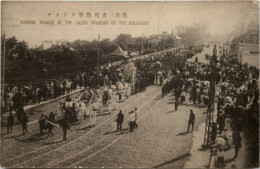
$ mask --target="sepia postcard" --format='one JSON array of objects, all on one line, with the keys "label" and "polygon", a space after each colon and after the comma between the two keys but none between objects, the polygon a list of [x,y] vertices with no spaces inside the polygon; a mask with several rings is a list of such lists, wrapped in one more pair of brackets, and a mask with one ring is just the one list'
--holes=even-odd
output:
[{"label": "sepia postcard", "polygon": [[87,1],[1,1],[1,117],[0,164],[2,168],[175,168],[259,168],[259,2],[254,1]]}]

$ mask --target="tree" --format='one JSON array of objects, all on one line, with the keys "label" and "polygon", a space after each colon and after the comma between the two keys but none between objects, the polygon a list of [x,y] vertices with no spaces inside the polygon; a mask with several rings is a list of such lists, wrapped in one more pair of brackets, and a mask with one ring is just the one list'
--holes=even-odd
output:
[{"label": "tree", "polygon": [[134,43],[133,39],[130,34],[121,34],[119,35],[118,35],[114,41],[114,42],[124,50],[128,50],[129,48],[133,47]]}]

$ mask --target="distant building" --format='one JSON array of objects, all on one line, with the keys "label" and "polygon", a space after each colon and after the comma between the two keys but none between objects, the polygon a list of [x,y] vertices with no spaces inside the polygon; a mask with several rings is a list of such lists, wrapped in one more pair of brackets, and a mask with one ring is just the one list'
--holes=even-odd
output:
[{"label": "distant building", "polygon": [[259,67],[259,44],[247,43],[239,43],[238,48],[237,54],[238,56],[238,61],[240,64],[244,64],[246,63],[250,66],[254,66]]},{"label": "distant building", "polygon": [[252,21],[252,22],[249,23],[247,31],[244,39],[244,43],[248,43],[259,44],[259,25]]}]

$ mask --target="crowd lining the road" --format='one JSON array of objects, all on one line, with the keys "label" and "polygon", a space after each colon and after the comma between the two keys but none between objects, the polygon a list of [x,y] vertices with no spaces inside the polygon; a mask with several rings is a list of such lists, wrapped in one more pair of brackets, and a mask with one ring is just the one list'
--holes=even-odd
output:
[{"label": "crowd lining the road", "polygon": [[[57,97],[63,94],[68,93],[76,89],[77,86],[81,87],[85,87],[85,92],[74,99],[71,99],[68,95],[64,102],[63,100],[57,109],[50,113],[49,117],[42,114],[39,120],[41,134],[44,129],[48,129],[50,137],[52,134],[52,129],[58,122],[65,132],[69,127],[69,123],[82,122],[86,117],[90,117],[89,126],[95,126],[97,113],[103,113],[105,108],[109,114],[115,107],[115,101],[121,102],[128,98],[132,94],[144,90],[148,86],[158,82],[161,84],[168,75],[165,73],[168,69],[167,61],[174,55],[181,57],[186,54],[182,51],[174,51],[161,54],[157,54],[149,58],[145,58],[116,65],[103,69],[98,78],[93,73],[90,77],[87,72],[83,73],[77,73],[69,78],[62,80],[50,80],[50,82],[45,82],[36,87],[29,86],[19,87],[12,86],[11,88],[7,88],[7,94],[11,97],[6,97],[5,104],[10,114],[7,121],[7,132],[11,132],[14,122],[14,118],[12,114],[12,110],[15,110],[18,121],[22,126],[24,135],[27,131],[28,117],[25,112],[23,107],[29,103],[40,102],[42,98],[45,100]],[[127,78],[125,65],[131,65],[132,73],[136,71],[135,77],[131,76]],[[136,111],[134,111],[129,114],[135,114],[134,118],[130,118],[130,126],[131,132],[136,125]],[[24,90],[28,87],[27,94]],[[63,139],[67,139],[65,135]],[[123,120],[117,120],[120,122]]]},{"label": "crowd lining the road", "polygon": [[[128,98],[132,93],[145,90],[146,87],[153,84],[162,86],[162,97],[166,96],[173,88],[175,99],[175,110],[178,110],[179,104],[188,105],[189,101],[192,101],[194,105],[200,106],[208,106],[209,102],[210,83],[210,79],[213,73],[210,64],[199,62],[197,57],[194,61],[186,61],[185,65],[178,68],[169,67],[172,63],[170,59],[172,55],[177,55],[182,56],[186,54],[182,52],[176,53],[167,53],[162,56],[158,55],[151,58],[146,58],[134,61],[137,71],[135,84],[130,81],[125,82],[123,68],[124,64],[115,66],[102,73],[99,80],[95,78],[96,76],[90,76],[86,73],[77,73],[73,79],[68,79],[60,83],[62,85],[57,86],[51,81],[48,83],[44,83],[40,90],[44,91],[43,98],[56,97],[60,94],[64,94],[66,90],[69,92],[78,86],[87,88],[84,92],[73,100],[68,96],[64,102],[61,102],[57,111],[50,113],[49,117],[41,115],[39,122],[40,126],[40,132],[42,133],[44,129],[48,129],[50,137],[52,134],[52,129],[58,122],[63,129],[64,133],[63,139],[66,140],[66,132],[69,127],[69,123],[82,122],[86,117],[90,117],[89,126],[95,126],[97,113],[103,113],[105,108],[109,114],[115,109],[115,101],[121,102]],[[231,55],[225,58],[225,62],[221,60],[218,65],[216,71],[216,84],[221,87],[217,102],[217,119],[212,123],[210,139],[212,147],[217,148],[217,158],[216,167],[224,167],[224,152],[232,147],[235,149],[234,158],[238,156],[239,150],[241,147],[241,139],[240,135],[243,129],[250,130],[249,126],[257,126],[258,121],[259,101],[259,94],[257,80],[259,77],[257,68],[245,65],[240,65]],[[15,110],[17,114],[17,118],[23,129],[23,133],[27,132],[27,126],[28,118],[23,109],[23,105],[27,103],[23,101],[23,90],[15,88],[13,99],[13,105],[9,106],[10,114],[8,118],[7,131],[12,128],[14,119],[10,110]],[[130,132],[139,126],[136,124],[137,116],[137,108],[129,113],[130,125]],[[124,121],[124,115],[121,109],[117,115],[117,131],[122,129],[122,125]],[[188,132],[191,124],[194,129],[195,115],[191,109],[187,130]],[[98,82],[101,87],[98,89],[94,89]],[[55,89],[61,92],[55,93]],[[37,91],[35,96],[37,99]],[[33,97],[30,96],[32,102]],[[54,90],[54,92],[49,91]]]}]

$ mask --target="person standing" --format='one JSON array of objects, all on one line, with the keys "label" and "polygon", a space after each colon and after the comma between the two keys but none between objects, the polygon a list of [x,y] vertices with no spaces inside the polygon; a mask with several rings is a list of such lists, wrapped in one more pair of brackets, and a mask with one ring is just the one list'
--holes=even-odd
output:
[{"label": "person standing", "polygon": [[197,99],[197,91],[195,85],[194,85],[191,92],[192,92],[193,103],[195,106]]},{"label": "person standing", "polygon": [[40,134],[44,134],[43,131],[45,127],[45,121],[46,119],[42,113],[41,116],[38,122],[39,122],[39,124]]},{"label": "person standing", "polygon": [[[8,121],[7,121],[7,133],[9,133],[9,131],[10,131],[10,134],[12,132],[12,127],[14,122],[14,118],[11,112],[10,113],[8,117]],[[10,130],[9,130],[10,129]]]},{"label": "person standing", "polygon": [[64,140],[68,139],[66,138],[67,130],[70,129],[69,123],[67,119],[68,118],[63,118],[61,121],[60,126],[62,127],[63,131],[63,140]]},{"label": "person standing", "polygon": [[[50,123],[48,123],[48,130],[49,132],[48,137],[51,136],[53,136],[52,129],[53,131],[53,125]],[[53,123],[55,122],[55,116],[53,112],[50,112],[48,120]]]},{"label": "person standing", "polygon": [[190,110],[189,120],[188,123],[188,127],[187,132],[189,132],[190,125],[192,125],[192,132],[194,128],[195,116],[193,112],[193,110]]},{"label": "person standing", "polygon": [[135,115],[133,111],[132,111],[128,114],[130,114],[129,119],[130,117],[130,132],[133,132],[135,124]]},{"label": "person standing", "polygon": [[95,108],[91,108],[90,115],[90,120],[89,124],[90,122],[90,127],[95,127],[96,122],[96,118],[97,114],[95,110],[93,109]]},{"label": "person standing", "polygon": [[179,110],[178,109],[179,102],[179,98],[176,94],[175,99],[175,111]]},{"label": "person standing", "polygon": [[19,124],[21,124],[21,118],[22,116],[25,112],[23,106],[22,105],[18,107],[16,114]]},{"label": "person standing", "polygon": [[117,125],[117,130],[116,131],[120,130],[121,132],[122,128],[122,124],[124,119],[124,116],[121,109],[117,115],[117,121],[116,119]]},{"label": "person standing", "polygon": [[28,117],[25,112],[24,112],[21,117],[21,123],[23,131],[23,135],[25,135],[25,130],[28,134],[27,126],[28,120],[29,122]]},{"label": "person standing", "polygon": [[179,110],[178,109],[179,103],[179,98],[181,91],[179,87],[178,86],[175,90],[175,111]]}]

